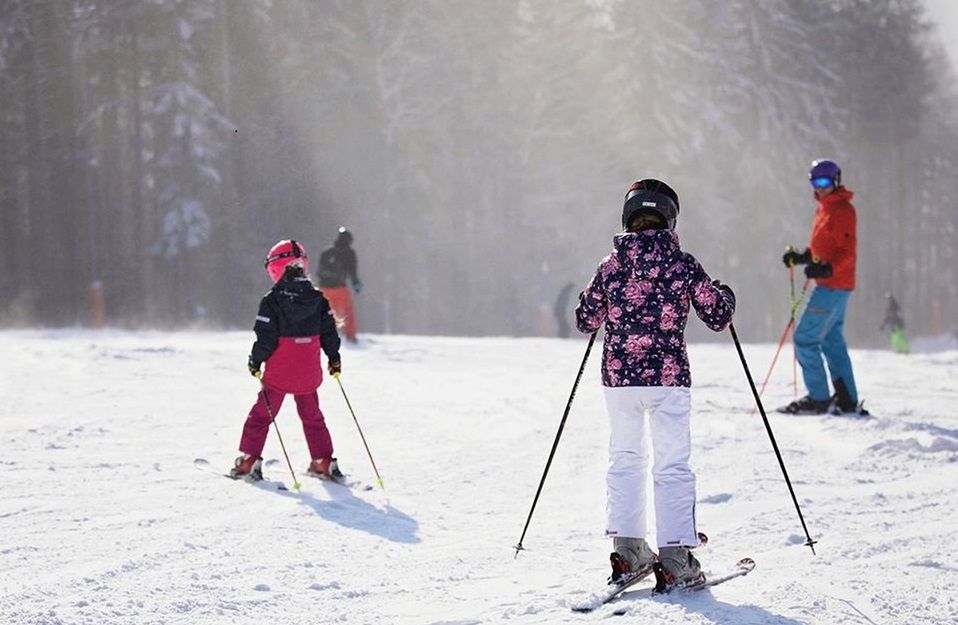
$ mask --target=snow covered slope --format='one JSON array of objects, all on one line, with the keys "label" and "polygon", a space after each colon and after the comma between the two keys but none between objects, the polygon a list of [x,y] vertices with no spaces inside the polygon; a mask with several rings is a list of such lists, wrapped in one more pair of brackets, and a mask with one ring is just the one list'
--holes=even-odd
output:
[{"label": "snow covered slope", "polygon": [[[0,622],[21,624],[266,623],[432,624],[593,622],[625,608],[624,622],[741,625],[958,623],[958,351],[908,356],[868,351],[852,352],[861,390],[876,419],[770,417],[819,553],[810,553],[759,416],[750,414],[751,400],[734,348],[730,344],[692,346],[694,465],[699,475],[699,525],[713,540],[699,555],[706,569],[720,573],[740,556],[751,555],[759,564],[752,575],[695,595],[650,599],[634,593],[594,614],[578,615],[568,609],[578,594],[603,585],[610,542],[602,537],[607,426],[595,356],[590,363],[520,557],[511,550],[518,539],[584,348],[584,341],[373,337],[344,353],[343,380],[385,481],[386,491],[358,492],[302,477],[302,493],[271,492],[194,469],[193,458],[203,457],[224,470],[231,466],[244,417],[258,389],[244,368],[252,333],[91,332],[87,331],[2,331],[0,391]],[[343,469],[370,482],[374,475],[336,384],[323,384],[321,399]],[[278,420],[298,472],[309,460],[291,401]],[[771,407],[791,399],[791,367],[786,358],[765,395]],[[761,378],[773,352],[770,345],[745,346],[754,374]],[[291,483],[283,463],[268,468],[269,477]],[[270,435],[265,457],[283,458],[274,434]]]}]

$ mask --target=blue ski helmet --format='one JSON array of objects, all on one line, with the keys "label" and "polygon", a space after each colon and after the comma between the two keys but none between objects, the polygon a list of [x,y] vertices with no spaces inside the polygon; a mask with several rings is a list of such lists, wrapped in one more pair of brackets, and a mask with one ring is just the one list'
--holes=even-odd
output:
[{"label": "blue ski helmet", "polygon": [[674,229],[680,209],[678,196],[675,191],[664,182],[654,179],[643,179],[632,184],[627,193],[623,207],[622,222],[623,228],[627,228],[630,222],[635,215],[642,212],[648,212],[661,216],[666,223],[668,229]]},{"label": "blue ski helmet", "polygon": [[821,179],[828,179],[832,181],[832,186],[836,188],[841,186],[841,169],[838,164],[831,160],[825,159],[816,159],[812,164],[809,173],[809,179],[814,186],[818,187],[821,185],[816,185],[815,181]]}]

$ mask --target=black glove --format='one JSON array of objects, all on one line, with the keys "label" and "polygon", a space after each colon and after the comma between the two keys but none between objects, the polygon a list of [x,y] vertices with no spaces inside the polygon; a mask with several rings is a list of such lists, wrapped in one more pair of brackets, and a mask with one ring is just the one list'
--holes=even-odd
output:
[{"label": "black glove", "polygon": [[712,283],[716,288],[726,293],[731,297],[733,304],[735,303],[736,299],[734,292],[730,286],[724,283],[719,280],[714,280]]},{"label": "black glove", "polygon": [[248,359],[248,369],[251,375],[255,377],[260,377],[261,373],[260,371],[261,363],[255,362],[251,354]]},{"label": "black glove", "polygon": [[790,267],[801,264],[807,264],[812,262],[812,256],[809,248],[806,248],[803,252],[799,253],[793,247],[788,246],[785,253],[782,258],[783,263],[788,267]]},{"label": "black glove", "polygon": [[819,279],[831,277],[833,274],[833,269],[831,264],[827,262],[810,262],[805,268],[804,272],[806,276],[811,279]]},{"label": "black glove", "polygon": [[328,363],[328,370],[329,374],[335,376],[341,373],[342,366],[340,357],[336,357],[335,359],[330,359]]}]

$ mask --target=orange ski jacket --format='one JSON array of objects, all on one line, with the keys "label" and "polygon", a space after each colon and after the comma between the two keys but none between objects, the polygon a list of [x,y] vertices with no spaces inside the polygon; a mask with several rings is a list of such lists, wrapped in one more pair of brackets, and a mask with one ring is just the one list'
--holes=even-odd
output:
[{"label": "orange ski jacket", "polygon": [[816,280],[817,284],[836,289],[853,290],[855,286],[856,248],[856,215],[854,207],[851,203],[854,193],[844,187],[840,187],[832,193],[818,200],[818,206],[813,224],[810,247],[813,258],[821,262],[827,262],[832,265],[833,273],[831,277]]}]

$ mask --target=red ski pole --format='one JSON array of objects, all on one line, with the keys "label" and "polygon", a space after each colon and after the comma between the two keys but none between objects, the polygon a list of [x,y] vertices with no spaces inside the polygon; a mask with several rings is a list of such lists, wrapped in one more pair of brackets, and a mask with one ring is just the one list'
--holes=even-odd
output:
[{"label": "red ski pole", "polygon": [[[810,279],[806,278],[799,296],[796,300],[792,302],[789,320],[784,331],[762,384],[759,391],[759,397],[763,394],[771,375],[781,350],[788,336],[795,324],[797,311],[804,300],[808,287],[810,283]],[[757,409],[753,407],[752,414]]]}]

